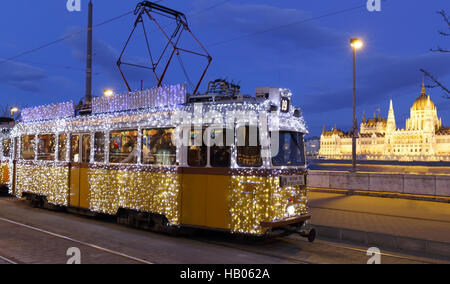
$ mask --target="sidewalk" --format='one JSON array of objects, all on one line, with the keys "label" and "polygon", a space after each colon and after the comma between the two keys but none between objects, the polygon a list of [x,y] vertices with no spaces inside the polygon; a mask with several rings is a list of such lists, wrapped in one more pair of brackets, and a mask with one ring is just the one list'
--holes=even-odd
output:
[{"label": "sidewalk", "polygon": [[320,236],[328,238],[350,241],[387,248],[435,254],[450,257],[450,204],[446,203],[374,197],[328,193],[310,192],[309,197],[312,216],[311,224],[317,228]]}]

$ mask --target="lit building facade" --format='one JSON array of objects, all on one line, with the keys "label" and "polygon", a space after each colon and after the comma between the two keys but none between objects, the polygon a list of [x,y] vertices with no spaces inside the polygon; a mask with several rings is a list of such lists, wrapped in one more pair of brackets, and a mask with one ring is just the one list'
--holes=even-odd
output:
[{"label": "lit building facade", "polygon": [[[406,120],[406,125],[404,129],[398,129],[396,126],[395,116],[392,99],[390,102],[389,110],[387,119],[381,117],[381,113],[367,120],[364,115],[357,138],[357,154],[359,159],[380,160],[419,161],[450,161],[450,127],[443,127],[441,118],[438,118],[436,106],[427,93],[423,83],[421,93],[414,103],[410,110],[410,118]],[[351,159],[352,153],[352,132],[345,133],[335,127],[330,131],[326,131],[324,127],[321,137],[319,156],[328,159]]]}]

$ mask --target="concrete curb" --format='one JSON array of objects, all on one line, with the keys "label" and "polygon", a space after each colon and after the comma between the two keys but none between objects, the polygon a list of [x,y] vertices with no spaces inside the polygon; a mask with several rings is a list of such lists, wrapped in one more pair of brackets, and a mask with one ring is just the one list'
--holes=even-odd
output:
[{"label": "concrete curb", "polygon": [[354,195],[374,197],[390,198],[397,199],[405,199],[423,201],[427,201],[445,203],[450,203],[450,198],[448,197],[431,196],[396,193],[386,192],[367,191],[355,190],[337,189],[333,189],[317,188],[309,187],[308,190],[312,192],[326,193],[330,193],[348,195]]},{"label": "concrete curb", "polygon": [[439,242],[393,235],[355,230],[317,225],[311,223],[311,225],[315,227],[318,233],[318,238],[322,237],[336,240],[353,242],[376,247],[396,250],[400,250],[414,252],[429,254],[439,256],[450,257],[450,243]]}]

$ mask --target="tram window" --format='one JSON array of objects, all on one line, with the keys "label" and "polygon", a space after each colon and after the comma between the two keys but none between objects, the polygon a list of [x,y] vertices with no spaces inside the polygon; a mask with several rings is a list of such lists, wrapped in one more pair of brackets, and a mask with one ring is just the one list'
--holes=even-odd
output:
[{"label": "tram window", "polygon": [[[280,132],[275,132],[278,134],[278,141],[272,141],[272,147],[278,147],[278,151],[276,156],[272,158],[272,164],[275,166],[305,166],[305,155],[304,150],[303,133],[282,131]],[[274,140],[276,136],[271,133],[271,140]]]},{"label": "tram window", "polygon": [[168,166],[176,164],[176,143],[171,140],[175,137],[174,133],[176,129],[170,128],[172,129],[153,129],[143,130],[142,143],[142,163],[145,164],[159,165]]},{"label": "tram window", "polygon": [[129,164],[137,162],[138,152],[137,142],[138,134],[138,130],[128,130],[126,131],[112,131],[110,137],[110,157],[109,159],[110,163],[129,163]]},{"label": "tram window", "polygon": [[91,135],[83,135],[82,138],[82,163],[88,163],[90,162],[91,150]]},{"label": "tram window", "polygon": [[38,160],[50,161],[55,159],[55,139],[56,141],[55,135],[40,135],[38,140]]},{"label": "tram window", "polygon": [[67,142],[68,142],[67,138],[67,134],[61,134],[59,135],[58,154],[58,161],[63,161],[63,162],[67,160]]},{"label": "tram window", "polygon": [[188,165],[192,167],[205,167],[207,164],[207,151],[208,149],[203,140],[203,136],[204,130],[192,129],[191,128],[190,137],[190,145],[188,148]]},{"label": "tram window", "polygon": [[80,143],[80,139],[79,135],[75,135],[71,137],[71,157],[70,161],[72,162],[79,163],[80,161],[80,146],[79,141]]},{"label": "tram window", "polygon": [[244,126],[238,128],[237,137],[238,138],[237,145],[237,162],[240,167],[258,167],[262,166],[261,148],[259,136],[259,131],[258,127],[254,126]]},{"label": "tram window", "polygon": [[5,158],[9,158],[11,153],[11,139],[4,139],[3,142],[3,157]]},{"label": "tram window", "polygon": [[35,135],[31,135],[27,136],[23,136],[21,139],[21,158],[25,160],[34,160],[35,156]]},{"label": "tram window", "polygon": [[102,162],[102,164],[105,160],[105,134],[102,132],[96,132],[94,138],[94,161],[97,162]]},{"label": "tram window", "polygon": [[210,162],[212,167],[224,167],[228,168],[231,164],[231,146],[234,142],[234,131],[229,129],[214,129],[211,134],[211,139],[216,142],[211,145],[210,152],[211,157],[210,158]]}]

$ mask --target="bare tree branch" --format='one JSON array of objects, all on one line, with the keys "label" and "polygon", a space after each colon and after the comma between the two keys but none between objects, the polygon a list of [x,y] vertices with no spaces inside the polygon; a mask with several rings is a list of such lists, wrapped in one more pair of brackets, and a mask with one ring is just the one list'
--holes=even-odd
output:
[{"label": "bare tree branch", "polygon": [[[446,10],[440,10],[442,11],[438,11],[437,14],[441,15],[446,23],[447,23],[449,30],[450,28],[450,20],[445,11]],[[436,49],[429,49],[433,52],[437,52],[446,53],[450,52],[450,50],[443,48],[442,48],[438,46]],[[439,34],[443,36],[450,36],[450,33],[442,31],[438,31]]]},{"label": "bare tree branch", "polygon": [[450,99],[450,90],[449,90],[443,85],[435,78],[430,73],[423,69],[420,69],[421,72],[424,73],[425,76],[429,78],[434,82],[443,90],[448,94],[444,94],[444,97]]},{"label": "bare tree branch", "polygon": [[446,15],[446,11],[444,10],[440,10],[442,11],[438,11],[437,13],[442,16],[444,20],[447,24],[450,29],[450,18]]},{"label": "bare tree branch", "polygon": [[[432,80],[438,86],[445,92],[443,97],[449,99],[450,99],[450,91],[427,71],[423,69],[420,69],[420,71],[425,74],[424,75]],[[450,30],[450,19],[447,15],[445,10],[443,8],[441,11],[437,11],[437,14],[441,15],[444,21],[447,25]],[[439,45],[436,49],[430,49],[431,52],[450,53],[450,50],[445,48],[441,48]],[[440,35],[445,36],[450,36],[450,33],[442,31],[438,31]]]},{"label": "bare tree branch", "polygon": [[450,51],[450,50],[444,49],[438,46],[436,49],[430,49],[430,51],[434,52],[449,53]]}]

